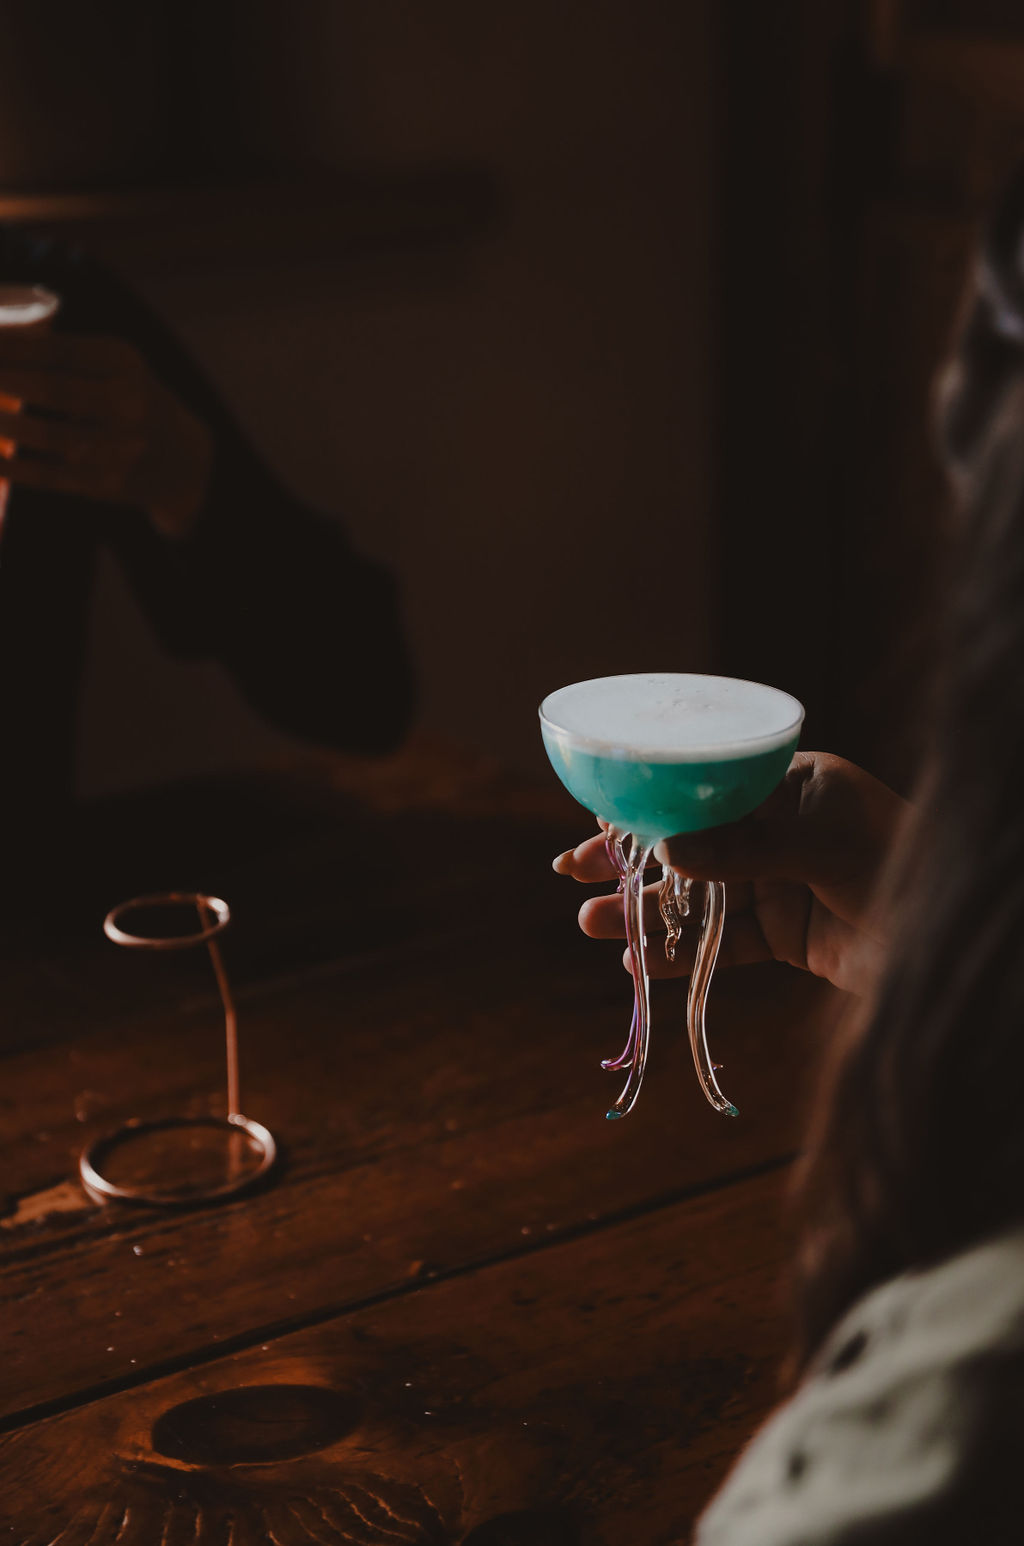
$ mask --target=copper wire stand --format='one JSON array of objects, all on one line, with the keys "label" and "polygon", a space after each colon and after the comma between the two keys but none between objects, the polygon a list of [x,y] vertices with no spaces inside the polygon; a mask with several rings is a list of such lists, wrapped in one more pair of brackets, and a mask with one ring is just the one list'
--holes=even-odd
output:
[{"label": "copper wire stand", "polygon": [[[277,1146],[268,1128],[240,1114],[237,1019],[232,995],[216,938],[230,924],[230,908],[222,899],[191,892],[168,892],[137,897],[112,909],[103,922],[104,932],[110,940],[124,948],[171,951],[206,943],[224,1009],[227,1083],[227,1116],[174,1116],[152,1119],[131,1119],[115,1131],[95,1139],[80,1155],[79,1172],[85,1191],[95,1202],[119,1201],[162,1208],[181,1209],[221,1200],[251,1187],[269,1171],[277,1160]],[[113,1182],[103,1174],[103,1163],[114,1149],[145,1135],[172,1128],[212,1128],[225,1130],[236,1139],[246,1139],[258,1158],[258,1163],[219,1184],[190,1191],[187,1197]],[[128,913],[149,908],[185,905],[195,907],[201,927],[190,935],[149,937],[126,932],[119,921]],[[231,1163],[238,1168],[237,1147],[231,1144]]]}]

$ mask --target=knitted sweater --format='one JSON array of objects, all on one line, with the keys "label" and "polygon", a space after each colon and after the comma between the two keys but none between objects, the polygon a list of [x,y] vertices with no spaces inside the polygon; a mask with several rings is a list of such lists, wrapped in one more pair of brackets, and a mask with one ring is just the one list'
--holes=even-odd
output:
[{"label": "knitted sweater", "polygon": [[768,1421],[743,1454],[697,1526],[696,1546],[924,1546],[1000,1546],[1024,1542],[1024,1228],[1016,1227],[938,1265],[898,1277],[864,1296],[838,1324],[796,1393]]}]

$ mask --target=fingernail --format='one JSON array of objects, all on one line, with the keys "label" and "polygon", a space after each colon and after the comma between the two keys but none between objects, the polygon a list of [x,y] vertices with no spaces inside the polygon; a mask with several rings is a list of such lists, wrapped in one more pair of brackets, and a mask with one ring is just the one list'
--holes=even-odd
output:
[{"label": "fingernail", "polygon": [[552,862],[552,868],[557,874],[561,874],[565,873],[566,862],[572,858],[574,850],[567,850],[559,854]]}]

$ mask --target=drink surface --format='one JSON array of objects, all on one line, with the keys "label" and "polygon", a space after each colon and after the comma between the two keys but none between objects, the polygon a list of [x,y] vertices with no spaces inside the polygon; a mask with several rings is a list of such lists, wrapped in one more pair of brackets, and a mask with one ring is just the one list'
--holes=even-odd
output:
[{"label": "drink surface", "polygon": [[541,706],[542,731],[548,755],[560,779],[579,802],[619,828],[651,841],[680,832],[701,830],[740,818],[763,802],[782,778],[798,743],[803,711],[797,700],[774,688],[730,678],[674,673],[646,674],[594,679],[552,693]]},{"label": "drink surface", "polygon": [[43,286],[26,284],[2,284],[0,288],[0,328],[11,327],[19,328],[35,326],[52,318],[59,308],[59,297]]}]

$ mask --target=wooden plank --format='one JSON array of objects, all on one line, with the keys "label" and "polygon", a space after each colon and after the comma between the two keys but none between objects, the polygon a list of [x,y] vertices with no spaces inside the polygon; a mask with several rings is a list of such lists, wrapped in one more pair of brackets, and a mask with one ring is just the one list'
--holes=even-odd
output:
[{"label": "wooden plank", "polygon": [[615,948],[577,940],[570,919],[563,930],[505,932],[477,942],[467,962],[430,948],[382,971],[369,966],[284,984],[246,1003],[242,1020],[244,1109],[273,1128],[287,1148],[284,1174],[268,1191],[184,1216],[90,1205],[78,1191],[72,1175],[82,1139],[134,1115],[208,1109],[222,1080],[214,1006],[109,1026],[75,1042],[6,1060],[3,1098],[9,1135],[8,1202],[0,1233],[5,1355],[0,1371],[0,1411],[10,1417],[138,1380],[149,1370],[169,1367],[406,1287],[416,1276],[454,1272],[770,1163],[795,1148],[802,1121],[800,1085],[818,1035],[814,984],[782,968],[723,975],[714,989],[715,1046],[726,1062],[726,1084],[743,1113],[734,1123],[711,1112],[697,1088],[680,1025],[683,989],[675,983],[658,996],[659,1031],[642,1103],[625,1123],[602,1120],[614,1079],[596,1065],[624,1036],[628,984]]},{"label": "wooden plank", "polygon": [[161,973],[153,958],[121,952],[102,939],[101,924],[108,908],[130,896],[167,889],[201,889],[227,898],[235,916],[224,946],[236,988],[328,961],[349,960],[485,928],[496,911],[505,919],[550,917],[572,927],[573,887],[550,872],[553,854],[588,833],[590,821],[565,792],[510,778],[486,760],[418,741],[391,758],[374,761],[336,756],[305,760],[291,775],[209,778],[119,797],[91,808],[80,854],[79,890],[58,916],[34,906],[17,932],[8,918],[0,943],[5,987],[0,1052],[81,1035],[82,1027],[209,991],[210,968],[201,951],[178,956]]},{"label": "wooden plank", "polygon": [[782,1176],[746,1183],[441,1283],[33,1425],[0,1440],[0,1515],[12,1546],[64,1545],[192,1546],[361,1542],[363,1546],[465,1542],[465,1546],[667,1546],[681,1542],[733,1454],[774,1399],[774,1369],[784,1336],[776,1295],[781,1249],[778,1209]]}]

